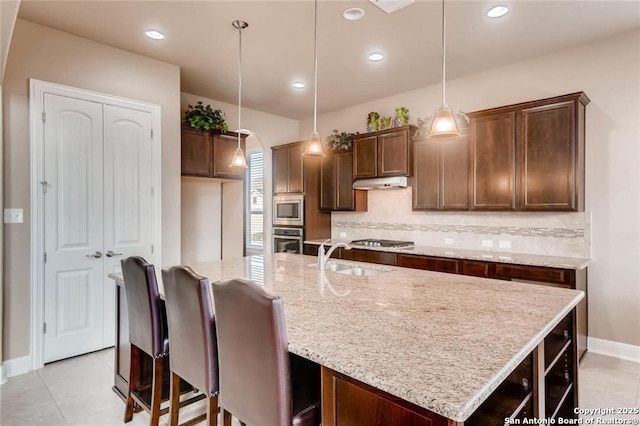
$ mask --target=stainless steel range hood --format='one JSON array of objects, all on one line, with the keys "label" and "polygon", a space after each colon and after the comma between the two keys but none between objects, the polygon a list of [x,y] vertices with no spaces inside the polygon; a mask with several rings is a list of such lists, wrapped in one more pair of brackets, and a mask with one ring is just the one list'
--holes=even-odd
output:
[{"label": "stainless steel range hood", "polygon": [[387,177],[385,178],[381,178],[361,179],[354,181],[353,185],[353,189],[362,190],[384,189],[403,188],[407,187],[407,177]]}]

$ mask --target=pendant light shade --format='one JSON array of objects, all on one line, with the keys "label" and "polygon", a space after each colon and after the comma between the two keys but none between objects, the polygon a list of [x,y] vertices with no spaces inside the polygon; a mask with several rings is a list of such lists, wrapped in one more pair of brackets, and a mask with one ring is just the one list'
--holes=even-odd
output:
[{"label": "pendant light shade", "polygon": [[444,0],[442,0],[442,103],[435,113],[435,116],[430,131],[426,138],[442,138],[440,139],[456,137],[460,135],[454,118],[452,112],[446,103],[445,96],[446,56],[445,33],[445,9]]},{"label": "pendant light shade", "polygon": [[314,126],[313,131],[309,137],[302,156],[309,157],[324,157],[325,155],[323,143],[317,131],[317,61],[317,4],[317,0],[315,0],[314,25]]},{"label": "pendant light shade", "polygon": [[242,108],[241,104],[242,96],[242,31],[249,26],[247,22],[236,20],[231,23],[238,30],[239,36],[239,44],[238,67],[239,71],[238,96],[238,124],[237,147],[234,153],[229,167],[234,168],[241,168],[246,169],[247,167],[246,159],[241,147],[241,135],[240,131],[241,127],[241,114]]}]

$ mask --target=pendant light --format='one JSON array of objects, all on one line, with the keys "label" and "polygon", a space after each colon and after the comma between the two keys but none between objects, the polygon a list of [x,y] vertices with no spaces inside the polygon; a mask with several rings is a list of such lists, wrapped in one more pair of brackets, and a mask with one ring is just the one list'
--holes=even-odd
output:
[{"label": "pendant light", "polygon": [[246,169],[247,167],[246,159],[241,147],[241,135],[240,131],[241,127],[241,113],[242,109],[241,105],[242,95],[242,30],[248,27],[248,23],[238,20],[236,20],[231,23],[239,31],[239,44],[238,67],[239,71],[238,90],[238,124],[237,147],[234,153],[229,167]]},{"label": "pendant light", "polygon": [[446,58],[445,35],[445,9],[444,0],[442,0],[442,103],[435,113],[435,117],[432,124],[431,129],[426,138],[452,138],[460,135],[454,118],[452,112],[446,103],[445,96],[445,72]]},{"label": "pendant light", "polygon": [[308,157],[324,157],[325,155],[323,143],[317,131],[317,61],[318,63],[317,54],[317,15],[318,1],[315,0],[314,25],[314,125],[313,130],[306,144],[303,156]]}]

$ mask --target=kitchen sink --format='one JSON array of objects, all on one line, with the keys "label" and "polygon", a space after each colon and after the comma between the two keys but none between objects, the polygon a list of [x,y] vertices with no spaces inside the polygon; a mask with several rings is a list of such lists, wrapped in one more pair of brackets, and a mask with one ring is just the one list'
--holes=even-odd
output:
[{"label": "kitchen sink", "polygon": [[[328,262],[325,266],[325,270],[334,272],[338,272],[343,271],[350,270],[354,267],[352,265],[348,265],[334,262]],[[309,267],[318,268],[318,265],[319,264],[316,263],[308,265]]]},{"label": "kitchen sink", "polygon": [[[334,262],[328,262],[325,266],[325,270],[345,275],[364,276],[369,276],[382,274],[390,271],[390,269],[378,268],[366,268],[354,265],[340,263]],[[318,263],[308,264],[308,267],[318,268]]]},{"label": "kitchen sink", "polygon": [[350,268],[338,270],[335,272],[346,275],[365,276],[377,275],[382,274],[389,271],[378,269],[374,269],[359,267],[350,267]]}]

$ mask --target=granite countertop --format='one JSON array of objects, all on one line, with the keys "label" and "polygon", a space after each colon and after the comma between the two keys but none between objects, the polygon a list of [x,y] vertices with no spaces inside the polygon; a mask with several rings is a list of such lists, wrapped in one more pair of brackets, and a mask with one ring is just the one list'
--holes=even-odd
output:
[{"label": "granite countertop", "polygon": [[[587,258],[551,256],[506,252],[477,250],[453,248],[423,246],[417,245],[410,248],[396,248],[352,246],[354,248],[368,250],[439,257],[473,260],[512,264],[548,267],[567,269],[574,269],[578,270],[583,269],[591,263],[591,259]],[[304,244],[320,245],[324,240],[306,240]],[[351,240],[333,239],[329,243],[334,244],[340,242],[349,243]]]},{"label": "granite countertop", "polygon": [[310,266],[318,261],[316,257],[285,253],[224,260],[193,265],[194,270],[214,281],[243,277],[263,284],[268,291],[283,298],[290,351],[455,421],[464,422],[476,409],[584,296],[581,291],[395,267],[334,260],[330,262],[354,264],[388,272],[370,276],[351,276],[328,271],[322,272]]}]

